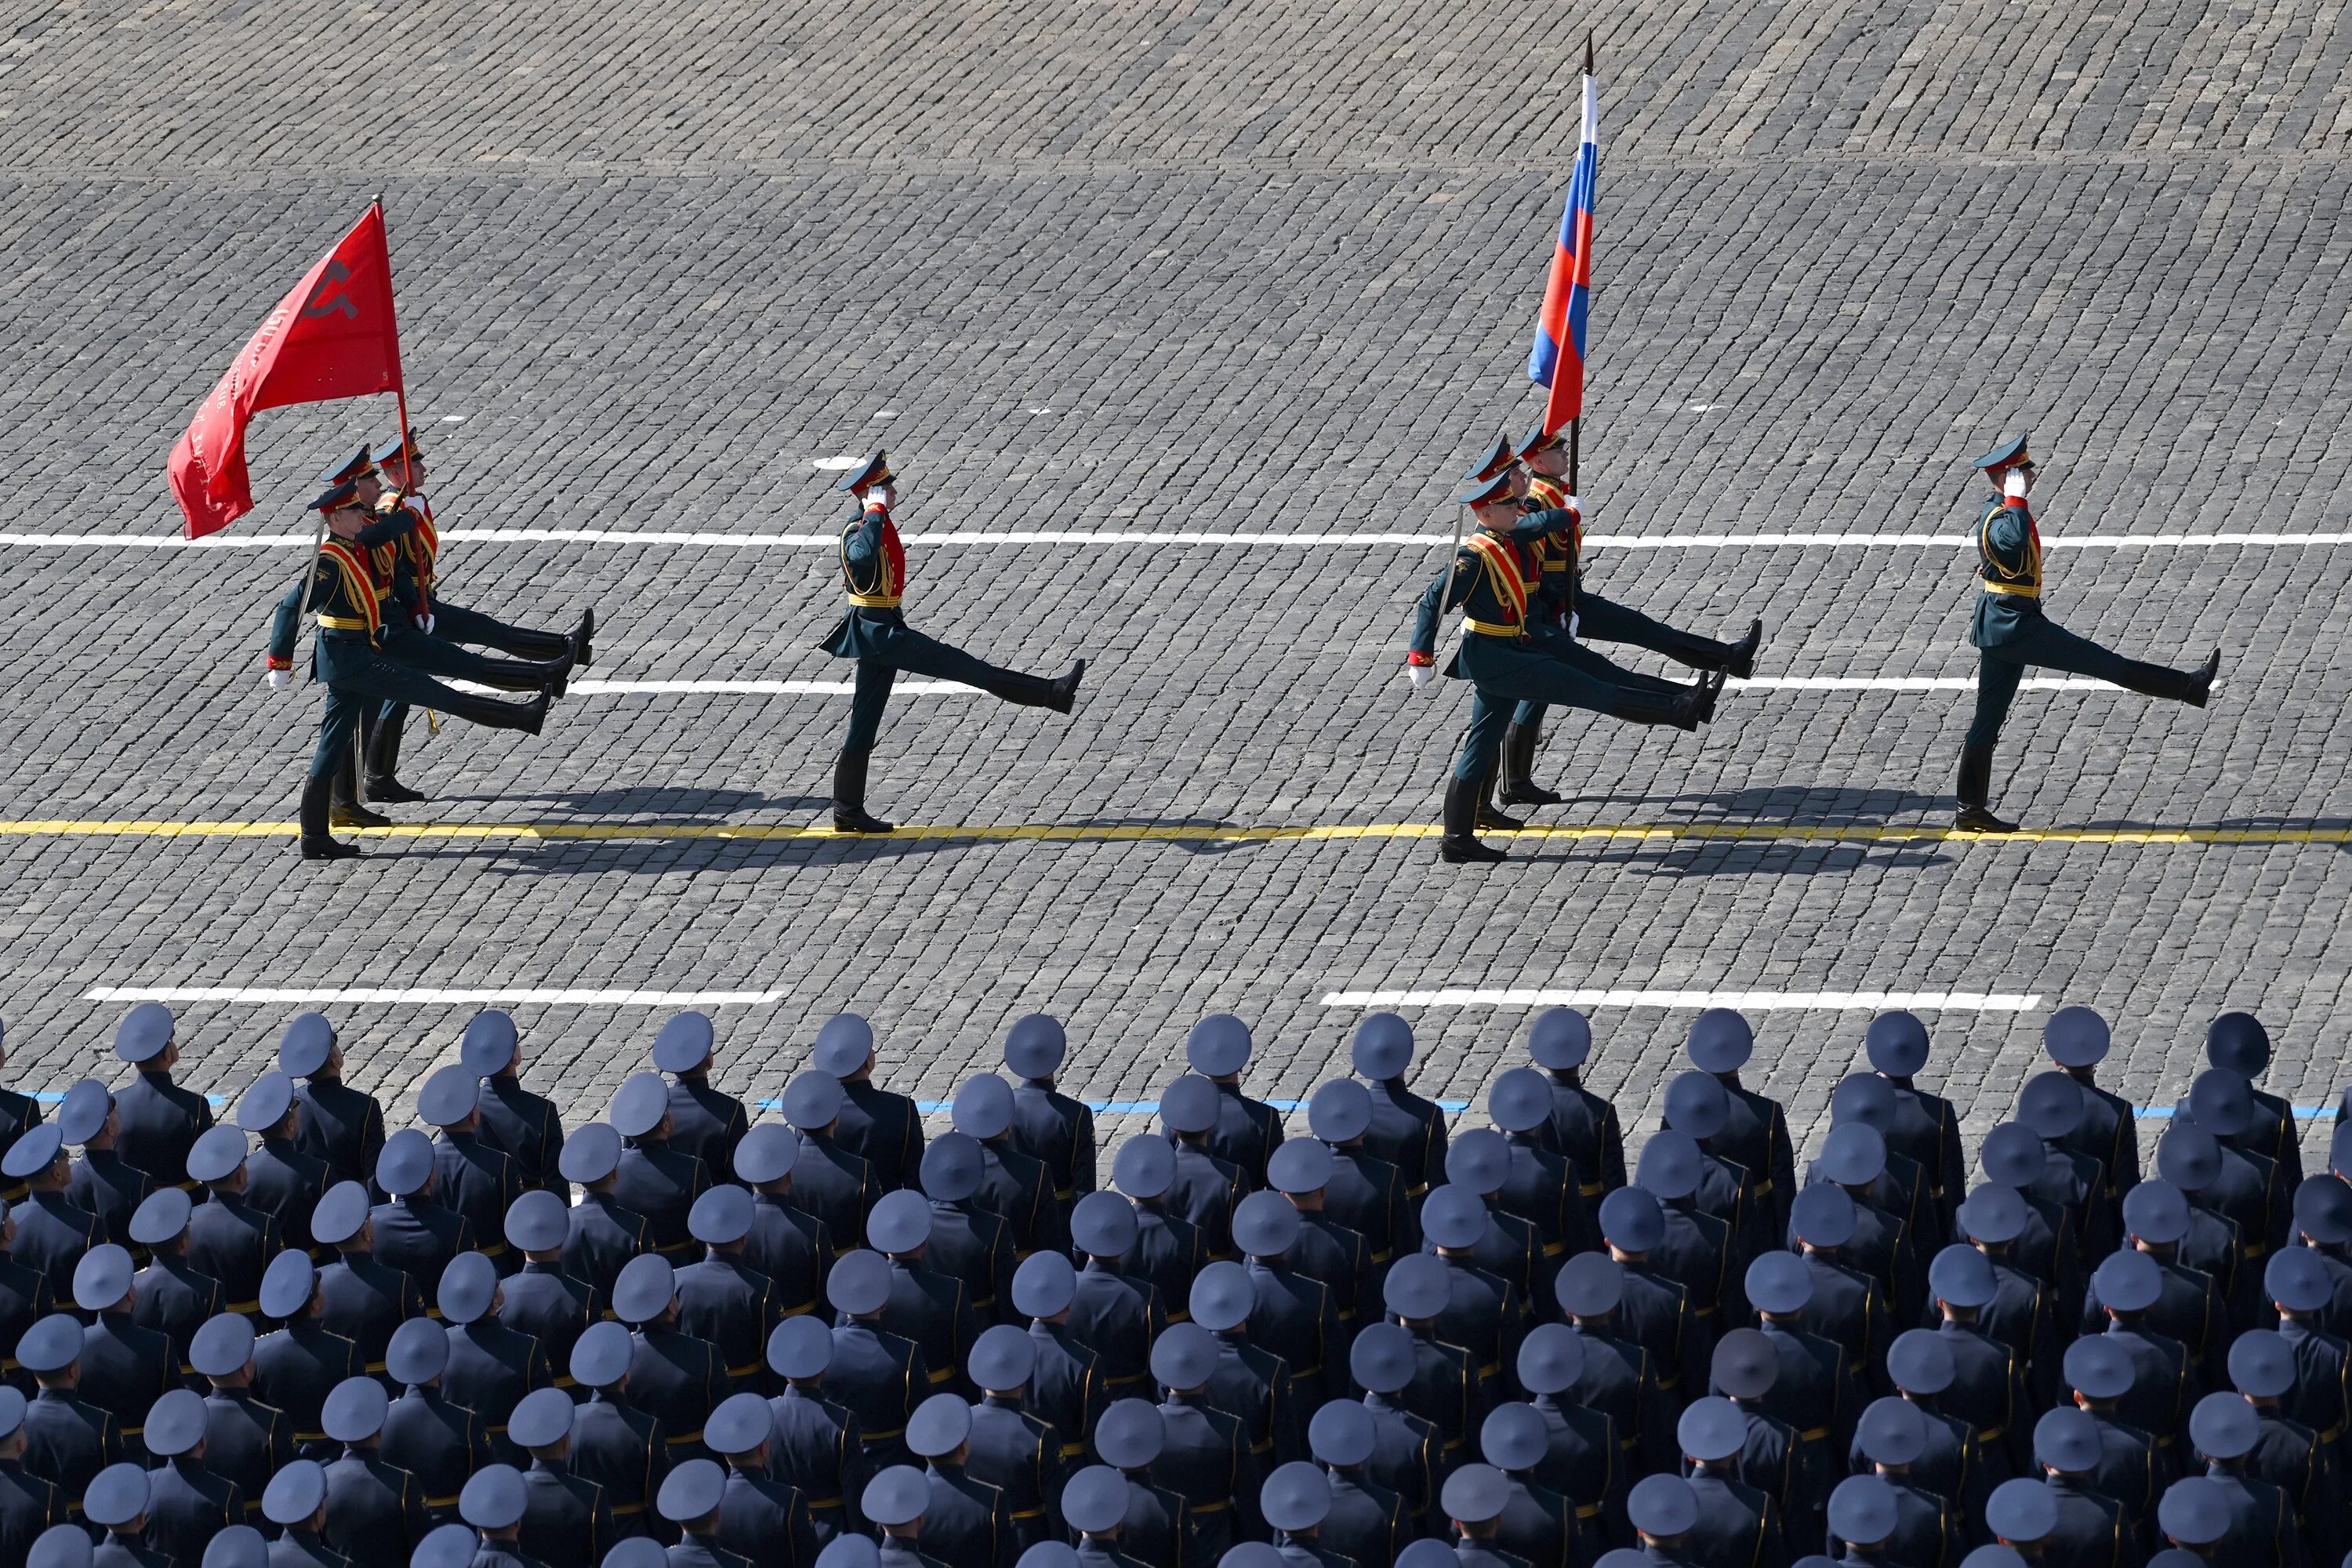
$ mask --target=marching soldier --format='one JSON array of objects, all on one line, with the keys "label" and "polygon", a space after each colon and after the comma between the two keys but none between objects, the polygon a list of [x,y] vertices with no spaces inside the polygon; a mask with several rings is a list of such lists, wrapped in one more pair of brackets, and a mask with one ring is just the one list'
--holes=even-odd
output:
[{"label": "marching soldier", "polygon": [[[1619,643],[1658,652],[1691,668],[1750,679],[1763,633],[1761,619],[1754,620],[1741,642],[1727,644],[1679,630],[1587,589],[1581,573],[1582,520],[1579,498],[1569,493],[1565,481],[1571,463],[1567,442],[1559,433],[1538,429],[1529,433],[1521,445],[1517,461],[1528,471],[1523,506],[1532,513],[1558,510],[1570,521],[1538,539],[1532,548],[1540,574],[1529,604],[1530,622],[1553,630],[1544,641],[1549,652],[1601,679],[1626,679],[1627,673],[1583,646],[1585,639]],[[1518,706],[1502,737],[1502,800],[1507,804],[1558,804],[1561,797],[1533,784],[1530,771],[1546,704],[1530,700]]]},{"label": "marching soldier", "polygon": [[1687,1480],[1698,1506],[1681,1551],[1694,1562],[1709,1564],[1771,1563],[1783,1560],[1784,1549],[1779,1511],[1769,1495],[1737,1479],[1736,1461],[1747,1442],[1748,1430],[1747,1415],[1729,1400],[1712,1396],[1696,1401],[1680,1416],[1677,1436],[1689,1470]]},{"label": "marching soldier", "polygon": [[[522,1186],[543,1190],[569,1202],[569,1189],[559,1172],[565,1134],[554,1102],[520,1087],[520,1075],[523,1064],[519,1032],[509,1014],[487,1009],[469,1020],[461,1041],[461,1058],[467,1076],[480,1080],[476,1104],[479,1118],[477,1138],[481,1144],[504,1152],[515,1163]],[[492,1234],[485,1229],[477,1218],[477,1234]]]},{"label": "marching soldier", "polygon": [[118,1129],[114,1148],[125,1162],[146,1173],[155,1184],[195,1188],[186,1169],[187,1158],[198,1137],[214,1125],[213,1113],[205,1097],[173,1084],[170,1069],[180,1060],[174,1019],[166,1006],[152,1002],[133,1005],[120,1023],[114,1039],[115,1056],[137,1068],[135,1079],[114,1093]]},{"label": "marching soldier", "polygon": [[2059,1009],[2043,1027],[2045,1050],[2061,1069],[2081,1088],[2083,1106],[2082,1121],[2063,1141],[2069,1148],[2099,1162],[2106,1173],[2105,1202],[2116,1206],[2142,1177],[2133,1102],[2096,1084],[2095,1068],[2110,1049],[2111,1033],[2104,1017],[2089,1007],[2069,1006]]},{"label": "marching soldier", "polygon": [[[1424,684],[1433,667],[1440,617],[1458,605],[1466,612],[1460,648],[1443,672],[1475,687],[1469,729],[1447,787],[1442,858],[1453,863],[1500,860],[1506,856],[1481,844],[1474,835],[1492,789],[1502,736],[1518,702],[1528,701],[1574,705],[1632,721],[1695,731],[1710,712],[1723,677],[1705,677],[1671,697],[1619,680],[1588,676],[1538,647],[1529,628],[1528,594],[1538,574],[1528,552],[1540,537],[1573,524],[1570,514],[1557,509],[1522,517],[1512,493],[1515,481],[1507,471],[1457,498],[1471,506],[1479,525],[1422,596],[1405,667],[1415,690]],[[1494,816],[1496,826],[1519,824]]]},{"label": "marching soldier", "polygon": [[2042,547],[2038,524],[2027,500],[2035,472],[2024,436],[2003,443],[1972,462],[2001,493],[1984,506],[1976,529],[1982,579],[1970,632],[1970,644],[1981,652],[1976,713],[1966,737],[1959,763],[1956,826],[1964,832],[2009,833],[2018,825],[1994,816],[1989,806],[1992,752],[2025,669],[2034,666],[2088,676],[2149,696],[2204,707],[2221,661],[2218,647],[2199,669],[2183,671],[2128,659],[2057,626],[2042,609]]},{"label": "marching soldier", "polygon": [[120,1123],[110,1092],[95,1079],[83,1079],[68,1090],[59,1107],[58,1123],[63,1143],[82,1148],[83,1155],[73,1163],[63,1194],[67,1202],[98,1217],[104,1236],[125,1237],[132,1213],[152,1188],[148,1174],[124,1163],[114,1148]]},{"label": "marching soldier", "polygon": [[1152,1468],[1166,1446],[1166,1422],[1158,1407],[1142,1397],[1119,1398],[1107,1409],[1096,1434],[1096,1447],[1102,1464],[1118,1471],[1127,1481],[1128,1503],[1119,1529],[1122,1551],[1150,1568],[1180,1568],[1188,1561],[1192,1527],[1185,1500],[1178,1492],[1155,1483]]},{"label": "marching soldier", "polygon": [[814,1068],[838,1079],[843,1092],[840,1121],[832,1136],[842,1149],[868,1162],[882,1192],[917,1188],[925,1141],[919,1116],[912,1099],[880,1089],[871,1081],[877,1057],[870,1024],[856,1013],[844,1013],[830,1019],[820,1028],[812,1055]]},{"label": "marching soldier", "polygon": [[722,1173],[732,1170],[734,1152],[750,1125],[743,1103],[709,1085],[709,1073],[714,1056],[715,1028],[707,1015],[690,1011],[676,1015],[662,1026],[651,1051],[656,1068],[673,1076],[669,1094],[673,1148],[703,1162],[711,1172]]},{"label": "marching soldier", "polygon": [[[582,668],[593,664],[593,608],[585,609],[575,631],[568,635],[512,626],[442,598],[436,566],[440,535],[424,490],[426,464],[412,430],[371,454],[380,478],[373,498],[362,497],[383,522],[397,522],[404,512],[411,521],[396,540],[378,551],[393,554],[392,594],[400,613],[418,630],[447,643],[493,648],[519,659],[542,661],[564,660]],[[367,798],[379,803],[423,801],[425,795],[400,784],[396,776],[402,731],[408,703],[388,702],[373,715],[366,738]]]},{"label": "marching soldier", "polygon": [[1044,1163],[1053,1182],[1055,1201],[1066,1208],[1097,1188],[1096,1132],[1092,1110],[1084,1102],[1056,1090],[1054,1076],[1066,1056],[1066,1037],[1060,1023],[1041,1012],[1017,1019],[1007,1033],[1003,1047],[1004,1064],[1016,1077],[1013,1140],[1020,1149]]},{"label": "marching soldier", "polygon": [[1289,1203],[1303,1223],[1288,1261],[1300,1273],[1323,1283],[1331,1290],[1342,1334],[1351,1335],[1363,1312],[1377,1314],[1378,1288],[1386,1259],[1377,1260],[1365,1237],[1331,1220],[1325,1212],[1328,1191],[1338,1159],[1324,1142],[1309,1140],[1288,1140],[1269,1163],[1268,1184]]},{"label": "marching soldier", "polygon": [[835,657],[857,660],[857,670],[848,731],[836,763],[834,784],[835,831],[859,834],[888,833],[891,826],[867,814],[865,805],[867,767],[895,676],[901,671],[971,685],[1010,703],[1070,712],[1086,664],[1081,658],[1062,677],[1047,679],[998,668],[910,629],[899,607],[907,575],[904,552],[892,516],[898,488],[885,451],[878,451],[838,485],[858,500],[860,514],[841,530],[840,559],[849,607],[817,647]]},{"label": "marching soldier", "polygon": [[1966,1162],[1960,1140],[1958,1113],[1951,1101],[1916,1088],[1915,1077],[1928,1060],[1929,1044],[1926,1028],[1913,1013],[1895,1011],[1875,1016],[1865,1034],[1865,1054],[1873,1068],[1895,1089],[1896,1109],[1893,1126],[1884,1131],[1891,1147],[1919,1164],[1927,1176],[1929,1196],[1942,1220],[1942,1234],[1957,1238],[1955,1215],[1966,1194]]},{"label": "marching soldier", "polygon": [[393,658],[386,646],[383,612],[370,552],[369,514],[354,481],[333,482],[310,504],[326,516],[328,535],[303,575],[277,606],[264,679],[271,691],[290,688],[292,661],[305,595],[319,628],[313,649],[313,674],[328,689],[320,740],[301,796],[301,852],[305,859],[336,859],[360,853],[329,836],[330,798],[339,774],[351,766],[364,714],[387,703],[420,704],[491,728],[541,732],[559,673],[530,678],[536,698],[513,703],[469,695]]},{"label": "marching soldier", "polygon": [[295,1141],[302,1152],[327,1162],[335,1182],[367,1183],[373,1179],[385,1136],[381,1106],[374,1097],[342,1082],[344,1060],[333,1026],[321,1014],[305,1013],[290,1022],[281,1038],[278,1068],[291,1078],[307,1080],[295,1091],[302,1110]]},{"label": "marching soldier", "polygon": [[1282,1194],[1264,1191],[1246,1197],[1235,1213],[1234,1237],[1254,1297],[1250,1316],[1252,1337],[1286,1362],[1295,1391],[1311,1408],[1347,1394],[1345,1355],[1348,1339],[1339,1320],[1336,1293],[1323,1282],[1297,1269],[1290,1261],[1305,1225],[1299,1214]]}]

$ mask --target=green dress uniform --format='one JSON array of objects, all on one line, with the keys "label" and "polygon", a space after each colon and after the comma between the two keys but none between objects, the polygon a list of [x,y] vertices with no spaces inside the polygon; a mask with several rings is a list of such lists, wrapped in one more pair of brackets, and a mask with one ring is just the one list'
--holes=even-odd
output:
[{"label": "green dress uniform", "polygon": [[[2185,671],[2128,658],[2058,626],[2042,608],[2042,545],[2034,519],[2024,497],[1989,500],[1979,514],[1975,535],[1981,568],[1979,593],[1971,621],[1970,641],[1980,656],[1976,707],[1962,749],[1958,773],[1957,826],[1967,830],[2005,832],[2015,826],[1992,816],[1989,808],[1992,752],[2027,666],[2033,666],[2092,677],[2148,696],[2204,707],[2221,658],[2218,647],[2197,670]],[[2023,437],[1975,461],[1996,483],[2010,467],[2031,468]]]},{"label": "green dress uniform", "polygon": [[1538,539],[1571,523],[1570,513],[1547,510],[1499,531],[1483,524],[1461,543],[1453,561],[1421,596],[1408,658],[1409,665],[1433,665],[1438,623],[1444,612],[1459,607],[1465,612],[1460,646],[1442,673],[1472,683],[1475,692],[1469,726],[1449,783],[1444,810],[1447,858],[1498,858],[1496,851],[1478,856],[1473,834],[1481,802],[1492,780],[1503,732],[1519,701],[1559,702],[1640,723],[1697,728],[1709,690],[1703,685],[1672,696],[1631,683],[1595,676],[1549,654],[1529,629],[1529,584],[1540,575],[1530,552]]},{"label": "green dress uniform", "polygon": [[905,553],[887,504],[868,490],[892,482],[886,454],[878,451],[837,488],[858,495],[862,510],[840,529],[839,558],[849,608],[815,647],[835,657],[857,661],[850,721],[835,770],[834,805],[836,832],[887,833],[890,826],[866,815],[864,804],[867,768],[895,678],[899,671],[970,685],[1012,704],[1070,712],[1086,663],[1080,659],[1064,676],[1048,680],[997,667],[908,627],[900,607],[907,575]]},{"label": "green dress uniform", "polygon": [[[1589,590],[1581,575],[1582,521],[1560,480],[1531,473],[1523,507],[1531,512],[1558,510],[1570,523],[1538,538],[1530,549],[1539,573],[1529,601],[1530,631],[1549,652],[1594,677],[1673,694],[1675,684],[1624,669],[1585,646],[1585,639],[1614,642],[1658,652],[1686,667],[1704,671],[1725,671],[1742,679],[1752,675],[1762,624],[1755,622],[1742,643],[1726,643],[1681,630]],[[1501,739],[1501,800],[1506,804],[1554,804],[1561,797],[1534,784],[1530,772],[1547,703],[1532,700],[1518,703]],[[1553,438],[1532,434],[1522,457]]]},{"label": "green dress uniform", "polygon": [[[276,608],[267,663],[271,671],[290,669],[305,592],[319,627],[312,652],[312,673],[328,689],[320,732],[301,800],[303,848],[307,858],[334,858],[354,852],[328,837],[330,796],[341,766],[352,759],[364,715],[389,701],[422,704],[488,727],[540,731],[548,707],[546,692],[526,703],[509,703],[467,694],[439,681],[392,652],[365,534],[360,540],[328,539]],[[348,483],[331,489],[313,505],[329,510],[352,505],[352,492]]]},{"label": "green dress uniform", "polygon": [[[390,523],[405,517],[408,524],[391,547],[392,597],[398,604],[402,624],[441,643],[492,648],[523,661],[566,661],[581,668],[593,663],[593,609],[584,612],[578,628],[570,635],[510,626],[481,613],[446,602],[438,593],[437,561],[439,536],[430,505],[422,493],[397,494],[388,490],[376,503],[380,520]],[[368,715],[363,727],[368,798],[378,801],[407,801],[424,798],[398,783],[396,772],[408,703],[392,700]],[[405,449],[421,458],[411,443],[396,442],[375,454],[378,463],[394,460]]]}]

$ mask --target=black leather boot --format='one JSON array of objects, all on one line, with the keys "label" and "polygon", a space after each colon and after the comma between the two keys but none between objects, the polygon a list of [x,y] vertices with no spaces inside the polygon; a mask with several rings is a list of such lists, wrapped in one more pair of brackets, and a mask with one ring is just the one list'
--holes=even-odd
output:
[{"label": "black leather boot", "polygon": [[1960,758],[1956,789],[1957,805],[1954,826],[1960,831],[1992,834],[2015,833],[2018,824],[1997,817],[1989,809],[1990,774],[1992,759],[1992,748],[1964,745]]},{"label": "black leather boot", "polygon": [[2189,674],[2181,700],[2196,707],[2204,708],[2209,700],[2210,689],[2217,676],[2221,659],[2221,650],[2216,647],[2202,666]]},{"label": "black leather boot", "polygon": [[865,802],[870,751],[844,750],[837,754],[833,784],[833,821],[835,833],[865,835],[887,834],[893,831],[892,824],[871,816],[866,809]]},{"label": "black leather boot", "polygon": [[571,638],[573,663],[581,668],[593,666],[592,644],[595,627],[594,611],[592,606],[583,611],[581,620]]},{"label": "black leather boot", "polygon": [[490,728],[518,730],[535,736],[541,734],[551,702],[550,694],[542,689],[538,696],[523,702],[509,702],[467,693],[458,693],[458,700],[449,705],[450,715]]},{"label": "black leather boot", "polygon": [[486,668],[478,679],[479,683],[497,689],[515,691],[543,691],[554,697],[564,697],[574,659],[568,645],[549,659],[486,659]]},{"label": "black leather boot", "polygon": [[394,804],[423,802],[427,796],[403,784],[396,775],[404,723],[404,719],[392,721],[378,721],[366,741],[363,795],[370,802]]},{"label": "black leather boot", "polygon": [[1085,660],[1079,660],[1061,677],[1049,679],[1011,671],[1004,672],[986,688],[992,695],[1014,705],[1048,708],[1064,714],[1071,712],[1076,690],[1085,668]]},{"label": "black leather boot", "polygon": [[1515,721],[1507,728],[1501,745],[1501,771],[1498,797],[1505,805],[1547,805],[1561,803],[1565,797],[1537,784],[1531,777],[1533,756],[1539,736],[1539,722],[1522,725]]},{"label": "black leather boot", "polygon": [[1750,628],[1742,639],[1732,646],[1722,668],[1730,676],[1745,679],[1753,677],[1756,654],[1760,647],[1763,631],[1760,617],[1751,621]]},{"label": "black leather boot", "polygon": [[1494,799],[1498,775],[1497,772],[1489,772],[1480,783],[1477,795],[1475,826],[1484,830],[1518,830],[1527,827],[1527,822],[1508,816],[1496,806]]},{"label": "black leather boot", "polygon": [[1444,837],[1441,841],[1441,860],[1446,863],[1484,863],[1502,861],[1508,858],[1501,851],[1483,844],[1475,835],[1479,802],[1488,780],[1465,780],[1449,772],[1443,812]]},{"label": "black leather boot", "polygon": [[391,826],[393,820],[359,804],[356,789],[358,772],[356,758],[348,750],[340,759],[330,778],[328,823],[333,827],[380,827]]},{"label": "black leather boot", "polygon": [[307,775],[299,805],[299,853],[305,860],[334,860],[358,857],[362,852],[354,846],[340,842],[331,836],[329,798],[333,786],[333,775]]}]

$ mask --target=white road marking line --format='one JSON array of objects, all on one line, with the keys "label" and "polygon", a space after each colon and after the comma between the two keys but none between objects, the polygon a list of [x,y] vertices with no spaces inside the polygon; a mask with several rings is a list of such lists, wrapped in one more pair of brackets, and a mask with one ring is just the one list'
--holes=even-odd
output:
[{"label": "white road marking line", "polygon": [[[854,682],[814,680],[604,680],[583,679],[569,682],[567,691],[576,695],[720,694],[769,695],[808,694],[846,694],[855,690]],[[950,692],[982,695],[978,689],[950,681],[908,679],[895,683],[892,695]]]},{"label": "white road marking line", "polygon": [[309,1005],[423,1004],[537,1004],[633,1006],[761,1005],[773,1004],[792,994],[787,991],[674,991],[507,987],[479,988],[415,988],[220,987],[100,987],[87,991],[83,999],[99,1002],[214,1002]]},{"label": "white road marking line", "polygon": [[[1444,544],[1449,535],[1393,532],[1293,533],[1192,531],[981,531],[916,532],[906,541],[911,548],[1074,543],[1126,545],[1187,544],[1313,548],[1428,546]],[[836,548],[835,534],[569,529],[452,528],[442,532],[444,541],[502,543],[575,542],[730,548]],[[1771,548],[1974,548],[1971,537],[1937,534],[1787,533],[1661,535],[1594,533],[1586,536],[1588,549],[1645,550]],[[2223,532],[2208,534],[2085,535],[2045,539],[2044,549],[2181,549],[2239,546],[2331,548],[2352,545],[2352,532]],[[199,541],[142,534],[0,532],[0,545],[30,548],[142,548],[202,550],[308,547],[310,534],[214,535]],[[864,459],[817,459],[817,466],[846,468]]]},{"label": "white road marking line", "polygon": [[813,459],[813,468],[821,471],[844,471],[860,467],[866,460],[865,457],[852,455],[828,457]]},{"label": "white road marking line", "polygon": [[1690,1009],[1726,1007],[1741,1011],[1925,1009],[1993,1012],[2026,1012],[2042,1005],[2042,995],[1958,992],[1761,992],[1526,988],[1336,991],[1322,995],[1322,1005],[1360,1007],[1491,1005]]}]

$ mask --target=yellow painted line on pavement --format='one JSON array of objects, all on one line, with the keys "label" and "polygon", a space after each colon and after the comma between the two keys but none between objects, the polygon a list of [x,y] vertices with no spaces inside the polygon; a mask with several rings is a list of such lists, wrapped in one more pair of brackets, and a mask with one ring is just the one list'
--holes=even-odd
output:
[{"label": "yellow painted line on pavement", "polygon": [[[338,837],[363,839],[596,841],[863,841],[917,840],[1233,843],[1432,838],[1442,835],[1437,824],[1384,824],[1251,827],[1208,825],[908,825],[886,837],[845,835],[824,826],[675,822],[484,823],[401,824],[386,828],[336,829]],[[2277,846],[2352,844],[2352,827],[2044,828],[2000,836],[1964,832],[1933,826],[1822,826],[1702,824],[1545,825],[1482,833],[1482,837],[1507,841],[1822,843],[1902,844],[1956,842],[1999,844]],[[0,837],[282,838],[297,835],[292,822],[173,822],[54,819],[0,821]]]}]

